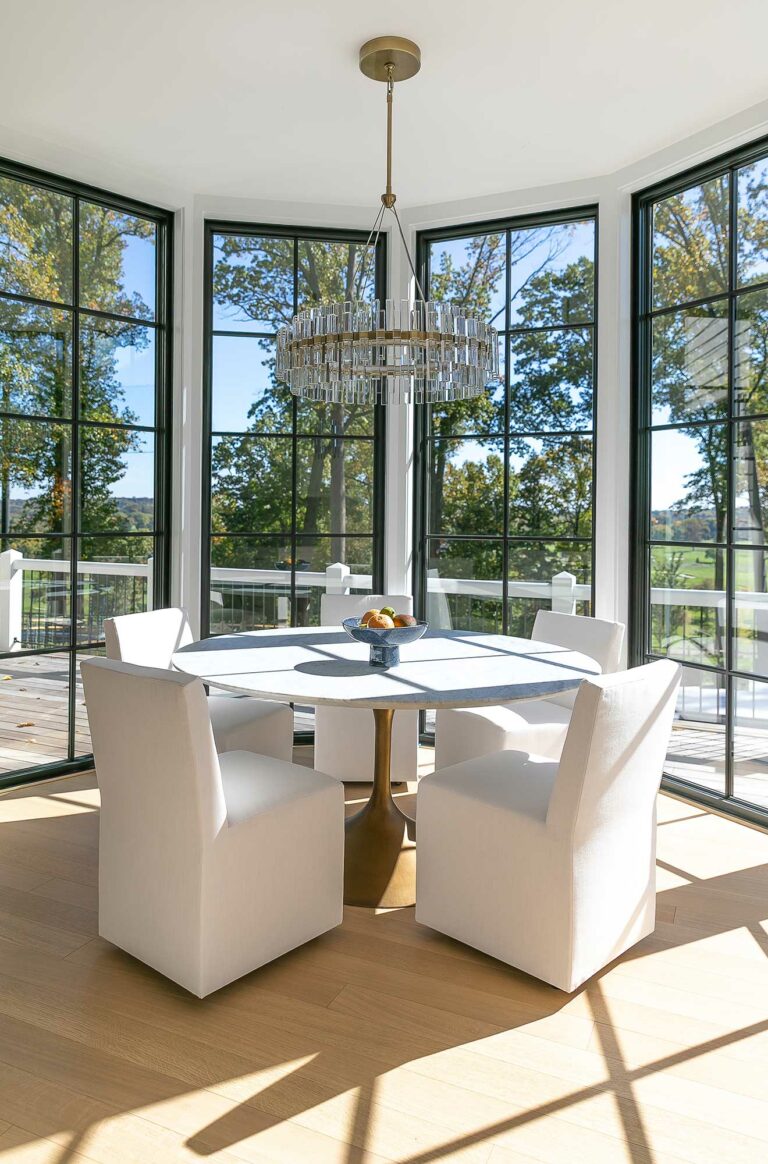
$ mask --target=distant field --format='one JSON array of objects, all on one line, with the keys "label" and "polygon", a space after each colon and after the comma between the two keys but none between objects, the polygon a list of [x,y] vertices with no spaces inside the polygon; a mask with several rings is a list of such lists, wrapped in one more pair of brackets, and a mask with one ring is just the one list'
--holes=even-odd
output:
[{"label": "distant field", "polygon": [[[681,588],[712,590],[716,588],[715,557],[718,552],[723,556],[723,570],[727,568],[725,552],[699,548],[682,547],[678,550],[670,547],[652,547],[652,584],[656,586],[668,585],[672,588]],[[734,566],[736,574],[734,580],[735,590],[763,592],[768,591],[766,576],[766,561],[768,555],[761,550],[737,549],[734,553]],[[672,563],[676,568],[672,574]]]}]

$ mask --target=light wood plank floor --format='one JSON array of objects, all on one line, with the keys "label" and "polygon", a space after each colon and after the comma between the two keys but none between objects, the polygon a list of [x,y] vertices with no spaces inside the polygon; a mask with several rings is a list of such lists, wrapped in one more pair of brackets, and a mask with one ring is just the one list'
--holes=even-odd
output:
[{"label": "light wood plank floor", "polygon": [[[31,1164],[156,1164],[200,1160],[335,1164],[456,1160],[492,1164],[600,1164],[686,1161],[695,1164],[764,1164],[768,1159],[768,836],[667,797],[661,797],[658,858],[659,922],[656,933],[574,996],[567,996],[416,924],[411,909],[383,912],[348,909],[342,927],[201,1002],[96,937],[97,790],[91,774],[35,786],[0,797],[0,1160]],[[361,790],[349,788],[350,806]]]}]

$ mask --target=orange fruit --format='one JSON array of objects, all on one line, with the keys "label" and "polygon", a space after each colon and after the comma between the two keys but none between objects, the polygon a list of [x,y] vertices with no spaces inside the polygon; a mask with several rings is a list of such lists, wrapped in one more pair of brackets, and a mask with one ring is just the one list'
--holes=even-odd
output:
[{"label": "orange fruit", "polygon": [[394,627],[394,623],[393,619],[382,613],[378,612],[371,615],[367,623],[368,629],[390,629]]},{"label": "orange fruit", "polygon": [[361,617],[359,625],[364,626],[368,625],[369,619],[374,616],[379,614],[379,610],[374,608],[365,612]]}]

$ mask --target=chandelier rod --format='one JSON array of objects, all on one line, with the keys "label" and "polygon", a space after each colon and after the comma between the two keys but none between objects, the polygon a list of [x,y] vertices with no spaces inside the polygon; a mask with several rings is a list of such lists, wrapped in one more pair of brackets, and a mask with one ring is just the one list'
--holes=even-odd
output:
[{"label": "chandelier rod", "polygon": [[[391,211],[396,221],[400,237],[415,284],[422,301],[426,303],[426,297],[418,277],[409,251],[396,207],[396,196],[392,189],[392,149],[393,127],[394,62],[389,61],[385,66],[387,78],[387,136],[386,159],[386,192],[380,197],[383,207]],[[381,222],[381,212],[376,222]]]},{"label": "chandelier rod", "polygon": [[391,210],[394,206],[396,197],[392,190],[392,143],[394,79],[393,81],[394,63],[390,62],[386,64],[387,80],[387,118],[386,189],[381,198],[383,205]]}]

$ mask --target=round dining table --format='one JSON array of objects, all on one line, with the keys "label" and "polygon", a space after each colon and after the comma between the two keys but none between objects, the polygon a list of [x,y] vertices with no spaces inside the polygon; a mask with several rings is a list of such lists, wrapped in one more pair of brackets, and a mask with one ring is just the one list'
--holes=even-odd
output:
[{"label": "round dining table", "polygon": [[202,679],[207,685],[243,695],[300,705],[339,705],[372,711],[375,723],[374,772],[364,771],[367,757],[361,757],[360,781],[374,780],[367,805],[346,820],[344,898],[348,905],[399,907],[415,903],[415,821],[400,810],[392,797],[390,776],[392,718],[398,709],[467,708],[556,695],[576,688],[583,678],[600,672],[594,659],[557,645],[525,639],[460,630],[429,630],[421,639],[402,649],[399,665],[386,669],[369,665],[367,648],[336,627],[305,627],[237,633],[209,638],[182,648],[173,655],[174,668]]}]

